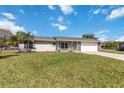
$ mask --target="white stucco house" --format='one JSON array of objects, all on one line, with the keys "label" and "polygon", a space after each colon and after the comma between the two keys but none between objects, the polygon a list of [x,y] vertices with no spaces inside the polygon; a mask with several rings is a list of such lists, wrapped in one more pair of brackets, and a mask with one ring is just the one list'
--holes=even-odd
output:
[{"label": "white stucco house", "polygon": [[34,37],[32,42],[31,42],[28,44],[24,42],[19,44],[19,47],[21,50],[30,49],[33,51],[55,51],[70,52],[68,51],[77,52],[95,52],[100,50],[100,42],[94,39],[81,38],[73,37],[40,37],[36,36],[38,37]]}]

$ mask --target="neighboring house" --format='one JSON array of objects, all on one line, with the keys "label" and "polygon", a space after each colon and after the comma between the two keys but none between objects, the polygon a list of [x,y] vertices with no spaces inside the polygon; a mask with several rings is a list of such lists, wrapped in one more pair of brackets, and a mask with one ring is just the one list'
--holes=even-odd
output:
[{"label": "neighboring house", "polygon": [[124,42],[120,42],[119,49],[117,50],[124,51]]},{"label": "neighboring house", "polygon": [[83,52],[89,51],[91,52],[98,51],[100,48],[100,42],[94,39],[81,38],[71,37],[34,37],[33,42],[30,42],[28,45],[24,43],[20,43],[19,46],[20,49],[27,49],[28,46],[32,51],[64,51],[62,52],[66,51]]}]

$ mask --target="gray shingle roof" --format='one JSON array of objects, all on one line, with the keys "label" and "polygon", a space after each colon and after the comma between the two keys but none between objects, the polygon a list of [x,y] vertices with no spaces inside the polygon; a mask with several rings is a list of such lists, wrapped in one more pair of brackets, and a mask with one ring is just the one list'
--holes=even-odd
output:
[{"label": "gray shingle roof", "polygon": [[57,40],[55,41],[82,41],[82,38],[74,37],[53,37]]},{"label": "gray shingle roof", "polygon": [[43,41],[54,41],[56,40],[52,37],[44,37],[36,36],[35,35],[34,40]]},{"label": "gray shingle roof", "polygon": [[57,37],[59,36],[55,37],[41,37],[38,36],[34,37],[34,40],[45,41],[74,41],[87,42],[100,42],[98,40],[85,38],[73,37]]}]

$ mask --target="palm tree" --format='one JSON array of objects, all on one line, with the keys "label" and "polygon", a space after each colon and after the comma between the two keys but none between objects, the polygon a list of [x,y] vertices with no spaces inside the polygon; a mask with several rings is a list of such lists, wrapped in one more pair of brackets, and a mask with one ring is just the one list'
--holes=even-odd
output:
[{"label": "palm tree", "polygon": [[90,33],[91,34],[85,34],[81,37],[83,38],[96,39],[97,39],[94,34]]},{"label": "palm tree", "polygon": [[9,45],[13,46],[17,46],[17,39],[15,35],[12,36],[8,39],[6,43]]},{"label": "palm tree", "polygon": [[26,33],[21,31],[18,31],[15,36],[16,38],[16,42],[18,47],[19,53],[21,51],[19,47],[19,44],[24,41],[26,37]]},{"label": "palm tree", "polygon": [[10,42],[12,42],[10,44],[14,46],[17,46],[20,53],[20,51],[21,51],[19,47],[19,45],[22,41],[23,43],[26,42],[27,46],[27,51],[29,48],[29,42],[33,40],[33,35],[29,32],[18,31],[16,34],[17,35],[15,35],[10,38]]},{"label": "palm tree", "polygon": [[33,37],[34,37],[29,31],[28,33],[27,31],[25,40],[27,43],[27,50],[31,49],[30,48],[30,44],[29,44],[32,40],[33,42]]}]

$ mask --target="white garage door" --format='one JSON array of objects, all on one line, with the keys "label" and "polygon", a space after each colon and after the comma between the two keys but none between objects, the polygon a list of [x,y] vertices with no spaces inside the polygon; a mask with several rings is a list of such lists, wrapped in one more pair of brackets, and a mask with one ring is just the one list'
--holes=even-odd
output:
[{"label": "white garage door", "polygon": [[35,44],[35,50],[38,51],[55,51],[56,48],[55,45],[51,44]]},{"label": "white garage door", "polygon": [[96,43],[82,43],[81,46],[81,51],[84,52],[89,52],[87,51],[92,52],[98,51],[98,44]]}]

